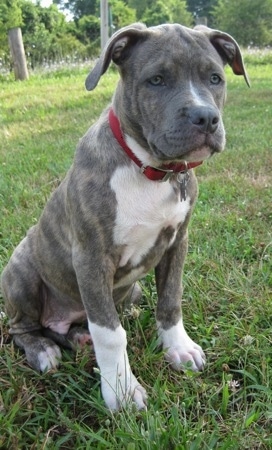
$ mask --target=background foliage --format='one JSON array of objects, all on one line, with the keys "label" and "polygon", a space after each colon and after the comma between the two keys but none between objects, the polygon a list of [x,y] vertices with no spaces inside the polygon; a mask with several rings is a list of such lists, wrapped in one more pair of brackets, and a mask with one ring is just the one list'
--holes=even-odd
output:
[{"label": "background foliage", "polygon": [[[0,65],[11,67],[7,37],[8,29],[17,26],[21,26],[29,66],[33,68],[41,63],[68,60],[82,60],[98,55],[100,47],[100,2],[96,0],[53,0],[53,4],[48,7],[42,7],[39,0],[35,4],[30,0],[0,0]],[[191,27],[201,18],[206,17],[208,26],[221,29],[233,35],[240,44],[246,46],[267,46],[272,44],[272,0],[242,0],[238,2],[234,0],[170,0],[166,3],[162,0],[110,0],[110,10],[111,32],[137,20],[145,23],[149,26],[170,22],[177,22]]]},{"label": "background foliage", "polygon": [[272,0],[239,0],[239,2],[236,0],[219,0],[213,11],[213,15],[216,26],[220,29],[225,30],[236,38],[239,42],[239,44],[244,46],[251,45],[260,46],[270,44],[272,43]]}]

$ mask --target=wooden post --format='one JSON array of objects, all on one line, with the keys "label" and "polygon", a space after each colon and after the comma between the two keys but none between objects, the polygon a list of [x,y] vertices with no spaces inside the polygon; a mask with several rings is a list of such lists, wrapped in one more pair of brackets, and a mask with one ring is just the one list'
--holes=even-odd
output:
[{"label": "wooden post", "polygon": [[108,0],[100,0],[100,26],[101,46],[101,51],[104,48],[109,38],[109,32],[108,28],[109,17],[108,4]]},{"label": "wooden post", "polygon": [[14,72],[16,80],[24,80],[29,78],[26,60],[22,37],[21,28],[16,27],[8,30],[8,39],[11,53],[14,65]]}]

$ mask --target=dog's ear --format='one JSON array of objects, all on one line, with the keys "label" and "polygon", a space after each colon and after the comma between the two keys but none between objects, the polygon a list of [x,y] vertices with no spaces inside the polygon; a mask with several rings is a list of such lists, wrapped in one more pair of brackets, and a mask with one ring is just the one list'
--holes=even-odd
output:
[{"label": "dog's ear", "polygon": [[211,29],[203,25],[197,25],[194,29],[203,33],[208,37],[211,43],[215,48],[223,60],[224,64],[229,64],[236,75],[243,75],[246,82],[250,88],[250,82],[246,70],[244,66],[242,55],[238,43],[229,34],[216,30]]},{"label": "dog's ear", "polygon": [[125,60],[129,53],[131,48],[137,41],[145,36],[145,30],[147,30],[146,26],[141,23],[135,23],[118,31],[110,38],[101,55],[94,67],[87,77],[85,83],[86,89],[90,91],[95,88],[100,78],[106,71],[109,66],[111,61],[118,65],[119,65]]}]

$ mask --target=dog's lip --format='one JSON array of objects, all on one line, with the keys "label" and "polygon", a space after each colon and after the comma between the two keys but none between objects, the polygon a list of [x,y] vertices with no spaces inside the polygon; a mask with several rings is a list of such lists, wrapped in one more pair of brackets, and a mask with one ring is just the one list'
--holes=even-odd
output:
[{"label": "dog's lip", "polygon": [[158,164],[171,164],[175,163],[178,164],[184,162],[201,162],[211,157],[212,154],[219,150],[213,149],[209,146],[206,145],[189,151],[185,153],[175,157],[171,158],[167,155],[163,154],[160,152],[162,157],[158,158]]},{"label": "dog's lip", "polygon": [[163,164],[167,164],[185,162],[200,162],[205,160],[211,157],[215,153],[220,153],[224,148],[224,142],[217,142],[212,138],[206,135],[204,142],[199,142],[191,148],[182,151],[182,147],[178,153],[178,149],[175,149],[172,155],[168,154],[164,149],[159,147],[155,144],[149,142],[149,146],[152,150],[153,156],[156,160],[160,161]]},{"label": "dog's lip", "polygon": [[194,162],[203,161],[207,159],[212,155],[213,151],[210,146],[203,146],[203,147],[195,149],[191,151],[190,151],[184,155],[182,155],[182,160],[186,161],[187,162]]}]

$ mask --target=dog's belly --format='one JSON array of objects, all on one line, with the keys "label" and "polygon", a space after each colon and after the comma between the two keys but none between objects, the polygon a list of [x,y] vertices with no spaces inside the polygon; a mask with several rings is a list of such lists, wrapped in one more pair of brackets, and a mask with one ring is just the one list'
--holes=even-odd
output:
[{"label": "dog's belly", "polygon": [[64,319],[60,318],[56,313],[51,314],[51,312],[48,308],[42,315],[40,320],[41,324],[44,328],[48,328],[57,333],[65,335],[68,332],[71,325],[76,323],[81,324],[87,319],[86,312],[87,311],[83,310],[78,312],[70,310],[66,311],[63,311],[63,316],[65,315]]},{"label": "dog's belly", "polygon": [[51,330],[60,334],[66,334],[68,331],[72,323],[82,324],[86,319],[86,312],[81,301],[77,298],[69,296],[60,291],[54,287],[44,283],[41,290],[42,306],[40,321],[41,325],[45,328],[50,328]]},{"label": "dog's belly", "polygon": [[131,166],[117,169],[111,178],[111,187],[115,193],[117,201],[117,208],[115,224],[113,232],[114,243],[123,247],[119,264],[119,272],[124,274],[118,281],[118,286],[131,283],[143,276],[152,268],[157,265],[163,254],[171,245],[174,241],[178,228],[184,221],[190,208],[190,200],[189,195],[186,200],[181,202],[179,189],[175,189],[171,182],[154,182],[147,179]]}]

